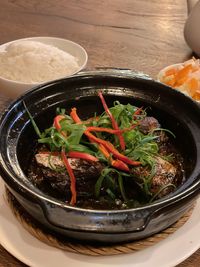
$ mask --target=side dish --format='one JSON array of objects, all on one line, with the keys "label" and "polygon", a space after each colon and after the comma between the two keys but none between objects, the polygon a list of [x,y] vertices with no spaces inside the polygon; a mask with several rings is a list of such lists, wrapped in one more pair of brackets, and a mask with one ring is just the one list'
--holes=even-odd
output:
[{"label": "side dish", "polygon": [[117,101],[114,102],[112,107],[108,108],[107,104],[102,93],[100,91],[98,94],[104,110],[103,114],[94,114],[89,118],[80,118],[78,109],[72,108],[70,113],[67,115],[64,109],[57,109],[57,113],[51,126],[42,132],[39,130],[28,110],[29,115],[36,132],[39,137],[37,147],[28,170],[28,177],[38,188],[47,194],[77,207],[96,209],[123,209],[137,207],[149,203],[166,195],[175,190],[184,180],[184,174],[183,159],[181,155],[174,144],[175,136],[168,129],[163,129],[157,119],[147,115],[147,110],[143,107],[137,107],[130,104],[123,104]]},{"label": "side dish", "polygon": [[183,63],[171,65],[172,66],[167,67],[158,74],[158,80],[170,86],[179,90],[185,94],[191,97],[195,100],[200,101],[200,63],[199,59],[192,58],[192,59],[187,61]]}]

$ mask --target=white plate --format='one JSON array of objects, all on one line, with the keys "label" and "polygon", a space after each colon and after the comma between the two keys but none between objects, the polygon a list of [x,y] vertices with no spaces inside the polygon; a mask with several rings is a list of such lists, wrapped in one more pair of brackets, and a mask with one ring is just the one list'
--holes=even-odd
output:
[{"label": "white plate", "polygon": [[68,266],[79,267],[104,267],[108,266],[139,267],[171,267],[177,265],[188,257],[200,247],[200,240],[199,236],[200,226],[200,199],[199,199],[191,217],[184,226],[183,226],[167,238],[158,243],[153,246],[138,252],[131,254],[112,256],[103,256],[97,257],[80,255],[67,252],[51,247],[41,242],[29,234],[20,224],[13,215],[5,199],[3,182],[0,179],[0,242],[3,247],[13,255],[27,265],[33,267],[57,267],[55,266],[64,267]]}]

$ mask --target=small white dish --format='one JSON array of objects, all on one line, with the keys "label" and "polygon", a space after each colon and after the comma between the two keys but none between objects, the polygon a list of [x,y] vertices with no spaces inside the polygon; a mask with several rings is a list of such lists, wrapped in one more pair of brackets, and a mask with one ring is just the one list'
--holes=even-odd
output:
[{"label": "small white dish", "polygon": [[[182,84],[178,86],[175,86],[167,84],[166,80],[168,79],[165,79],[172,76],[170,75],[169,75],[165,77],[167,71],[170,71],[170,69],[179,71],[180,70],[186,66],[192,64],[194,64],[195,60],[197,62],[200,60],[193,58],[187,61],[186,62],[173,64],[163,68],[159,73],[158,72],[157,79],[158,81],[167,85],[174,89],[178,90],[179,91],[187,96],[191,98],[198,103],[200,103],[200,100],[198,100],[190,94],[191,92],[188,88],[188,83],[187,85],[188,80],[194,77],[198,80],[199,88],[198,90],[194,89],[199,92],[200,88],[200,74],[199,76],[200,71],[200,67],[199,62],[198,65],[199,66],[197,69],[198,73],[195,77],[195,75],[188,77],[186,81]],[[197,72],[192,72],[195,73]]]},{"label": "small white dish", "polygon": [[[77,58],[77,62],[79,66],[77,70],[72,72],[69,76],[70,76],[77,73],[83,69],[84,69],[86,65],[88,60],[88,56],[86,51],[83,47],[76,43],[65,39],[53,37],[28,37],[30,38],[25,38],[16,40],[0,45],[0,52],[1,52],[5,51],[6,47],[13,43],[23,41],[35,41],[40,42],[44,44],[51,45],[70,54],[76,58]],[[8,79],[5,78],[0,76],[0,93],[1,93],[11,98],[15,98],[17,97],[26,91],[42,83],[26,83]],[[63,76],[65,77],[60,77],[58,78],[63,78],[68,76]],[[50,81],[52,80],[47,80]]]}]

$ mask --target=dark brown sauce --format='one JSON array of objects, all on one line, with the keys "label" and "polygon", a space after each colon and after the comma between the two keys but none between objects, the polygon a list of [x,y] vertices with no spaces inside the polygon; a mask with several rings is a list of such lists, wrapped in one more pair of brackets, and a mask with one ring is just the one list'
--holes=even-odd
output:
[{"label": "dark brown sauce", "polygon": [[[104,188],[101,189],[103,195],[98,199],[95,198],[94,194],[91,194],[91,189],[92,185],[90,182],[87,186],[87,182],[84,185],[84,192],[79,191],[77,195],[77,201],[76,206],[83,208],[90,209],[124,209],[133,207],[137,207],[148,203],[149,199],[144,193],[139,184],[134,181],[134,179],[126,178],[124,180],[124,185],[127,195],[130,200],[126,202],[120,196],[114,200],[104,193]],[[40,149],[37,148],[34,154],[29,167],[27,171],[29,180],[38,188],[47,195],[48,195],[58,200],[69,203],[71,196],[69,185],[66,190],[66,185],[62,185],[62,181],[58,187],[50,184],[48,179],[41,170],[41,167],[36,163],[35,156],[36,152]],[[171,143],[170,138],[165,145],[159,145],[160,151],[160,155],[164,156],[173,153],[173,159],[171,163],[176,167],[177,173],[174,182],[175,186],[178,187],[184,182],[185,178],[184,165],[184,161],[183,157],[172,142]],[[174,191],[174,188],[171,188],[168,193]],[[94,186],[95,182],[94,180],[92,191],[94,192]],[[77,180],[77,184],[82,181]],[[87,178],[83,181],[87,180]],[[67,177],[67,171],[66,174]]]}]

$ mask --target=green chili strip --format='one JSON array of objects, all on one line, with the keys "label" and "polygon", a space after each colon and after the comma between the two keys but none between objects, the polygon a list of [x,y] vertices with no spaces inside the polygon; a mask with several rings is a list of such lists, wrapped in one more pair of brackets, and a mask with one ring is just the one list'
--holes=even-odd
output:
[{"label": "green chili strip", "polygon": [[42,135],[38,127],[33,118],[31,114],[27,108],[25,103],[23,100],[23,104],[25,108],[26,112],[27,112],[31,122],[37,135],[41,138],[42,138]]},{"label": "green chili strip", "polygon": [[158,195],[165,189],[168,187],[174,187],[175,190],[176,188],[176,186],[175,185],[170,183],[171,184],[168,184],[164,186],[151,198],[149,202],[150,202],[150,203],[154,201],[152,200],[155,200]]},{"label": "green chili strip", "polygon": [[127,199],[124,188],[123,181],[121,174],[118,172],[118,181],[120,189],[121,194],[125,202],[126,200],[127,202]]}]

